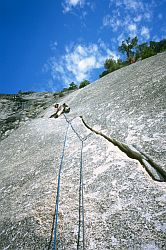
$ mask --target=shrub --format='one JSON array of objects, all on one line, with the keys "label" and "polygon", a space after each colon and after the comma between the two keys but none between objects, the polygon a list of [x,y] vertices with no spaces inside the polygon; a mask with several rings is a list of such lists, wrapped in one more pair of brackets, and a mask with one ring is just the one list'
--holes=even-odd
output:
[{"label": "shrub", "polygon": [[64,95],[63,91],[62,93],[61,91],[59,94],[59,97],[63,97]]},{"label": "shrub", "polygon": [[79,86],[79,88],[82,88],[90,84],[91,83],[87,80],[85,80],[81,82]]},{"label": "shrub", "polygon": [[56,97],[60,95],[58,94],[60,93],[57,92],[53,93],[53,95],[56,99]]},{"label": "shrub", "polygon": [[101,78],[110,73],[107,69],[106,71],[103,71],[99,76],[99,78]]},{"label": "shrub", "polygon": [[71,83],[70,84],[68,90],[73,90],[78,88],[76,84],[73,82]]}]

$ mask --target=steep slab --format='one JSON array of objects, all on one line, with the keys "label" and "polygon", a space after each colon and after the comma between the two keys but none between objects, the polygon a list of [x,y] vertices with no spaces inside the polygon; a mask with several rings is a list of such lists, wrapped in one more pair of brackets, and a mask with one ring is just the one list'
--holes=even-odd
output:
[{"label": "steep slab", "polygon": [[81,155],[81,144],[80,137],[83,142],[82,156],[84,196],[84,217],[85,249],[153,249],[160,250],[165,248],[165,239],[166,225],[165,221],[166,183],[153,180],[139,161],[130,158],[115,145],[86,127],[79,116],[83,116],[86,122],[94,129],[108,136],[128,145],[135,144],[148,155],[164,169],[164,156],[163,152],[164,128],[163,116],[164,112],[164,93],[166,54],[163,53],[115,72],[82,89],[75,92],[61,100],[70,105],[71,111],[66,117],[62,116],[57,119],[48,119],[54,110],[51,106],[42,117],[29,122],[14,132],[0,144],[0,163],[1,167],[0,178],[1,202],[0,249],[48,249],[55,210],[55,200],[60,162],[66,129],[70,120],[61,175],[61,183],[59,207],[59,222],[57,230],[57,243],[58,249],[77,249],[79,218],[79,198]]}]

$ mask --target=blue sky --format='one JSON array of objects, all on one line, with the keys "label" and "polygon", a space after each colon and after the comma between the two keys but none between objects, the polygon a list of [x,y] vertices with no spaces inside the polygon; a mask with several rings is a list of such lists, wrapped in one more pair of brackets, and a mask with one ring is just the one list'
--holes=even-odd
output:
[{"label": "blue sky", "polygon": [[36,91],[58,91],[67,86],[73,81],[77,84],[86,79],[91,82],[97,79],[99,74],[103,71],[103,65],[106,58],[112,57],[116,59],[120,55],[117,49],[121,42],[129,36],[133,37],[137,35],[139,39],[139,43],[152,40],[158,41],[166,37],[166,20],[165,16],[166,10],[166,0],[66,0],[0,0],[0,30],[1,34],[0,45],[0,93],[15,93],[20,90],[25,91],[31,90]]}]

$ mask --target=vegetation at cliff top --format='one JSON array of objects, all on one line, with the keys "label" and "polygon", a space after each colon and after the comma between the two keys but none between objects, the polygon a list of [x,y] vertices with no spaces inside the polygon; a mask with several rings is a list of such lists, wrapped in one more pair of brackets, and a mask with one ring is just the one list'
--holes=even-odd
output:
[{"label": "vegetation at cliff top", "polygon": [[117,61],[112,58],[106,59],[105,63],[104,64],[105,71],[102,72],[99,76],[100,78],[114,71],[123,67],[131,64],[134,63],[139,60],[142,60],[149,57],[156,55],[156,54],[161,52],[166,51],[166,39],[164,39],[158,42],[153,41],[147,42],[141,43],[143,44],[138,44],[138,38],[136,37],[135,36],[132,40],[129,36],[126,40],[122,41],[122,43],[118,48],[119,52],[120,52],[126,56],[126,60],[123,61],[119,58]]},{"label": "vegetation at cliff top", "polygon": [[[120,57],[118,60],[112,59],[114,58],[109,58],[104,62],[104,66],[105,70],[99,75],[99,79],[100,78],[112,72],[121,68],[129,65],[136,62],[136,61],[145,59],[146,58],[156,55],[158,53],[166,51],[166,39],[164,39],[158,42],[153,41],[147,42],[141,43],[143,44],[138,44],[138,38],[137,36],[133,38],[128,37],[126,40],[122,41],[122,43],[118,48],[119,52],[123,54],[126,58],[123,61]],[[53,93],[55,94],[55,96],[63,97],[65,92],[66,92],[83,88],[91,83],[87,80],[84,80],[78,85],[73,82],[70,83],[68,88],[65,88],[60,92]],[[20,95],[29,94],[33,94],[34,92],[33,91],[23,92],[21,90],[17,93]]]},{"label": "vegetation at cliff top", "polygon": [[87,80],[83,80],[78,87],[78,85],[77,85],[73,82],[70,83],[68,88],[64,88],[62,92],[61,91],[61,96],[59,97],[62,97],[62,93],[72,90],[75,90],[79,88],[83,88],[91,83]]}]

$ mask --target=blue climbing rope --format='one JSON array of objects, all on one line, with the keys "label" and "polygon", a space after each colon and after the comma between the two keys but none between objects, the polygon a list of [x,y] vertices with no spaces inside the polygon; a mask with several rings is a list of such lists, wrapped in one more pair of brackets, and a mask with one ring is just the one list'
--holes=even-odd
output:
[{"label": "blue climbing rope", "polygon": [[72,129],[79,139],[81,142],[83,140],[79,134],[77,132],[73,126],[71,122],[76,118],[78,117],[76,117],[70,120],[68,120],[65,114],[63,114],[65,118],[67,123],[69,123]]},{"label": "blue climbing rope", "polygon": [[62,154],[60,164],[58,177],[58,181],[57,192],[56,200],[55,215],[54,233],[54,239],[53,246],[53,250],[56,250],[57,249],[56,245],[57,247],[57,235],[58,219],[59,204],[60,192],[60,188],[61,174],[63,163],[64,158],[65,146],[66,148],[67,135],[69,127],[69,122],[66,130],[66,132],[65,137],[63,145]]},{"label": "blue climbing rope", "polygon": [[[81,167],[80,165],[81,170],[82,184],[81,188],[82,204],[82,221],[83,237],[83,250],[85,249],[85,245],[84,247],[85,241],[85,234],[84,219],[84,184],[83,180],[84,182],[83,178],[84,174],[83,176],[83,143],[84,141],[82,141],[81,152]],[[86,139],[87,139],[86,137],[85,141]]]},{"label": "blue climbing rope", "polygon": [[76,117],[70,120],[68,120],[65,114],[63,114],[67,123],[68,123],[64,140],[61,158],[59,169],[58,179],[57,192],[56,198],[55,215],[53,223],[54,238],[53,245],[53,250],[57,250],[57,237],[58,219],[59,205],[60,193],[61,175],[64,157],[64,154],[66,145],[67,137],[69,126],[71,127],[73,131],[76,135],[81,143],[80,160],[80,172],[79,191],[79,222],[78,227],[77,246],[77,250],[79,250],[80,246],[81,227],[82,229],[82,249],[84,250],[85,248],[85,242],[84,244],[85,239],[85,235],[84,216],[84,200],[83,173],[83,150],[84,142],[91,134],[91,133],[87,136],[84,138],[83,138],[79,135],[75,129],[72,124],[72,122]]},{"label": "blue climbing rope", "polygon": [[84,244],[85,233],[84,230],[85,226],[84,228],[84,198],[83,181],[83,144],[84,140],[82,140],[81,143],[81,147],[80,164],[80,177],[79,194],[79,222],[78,229],[77,246],[77,250],[79,250],[80,244],[81,227],[81,223],[82,225],[82,248],[83,250],[85,249]]},{"label": "blue climbing rope", "polygon": [[70,126],[75,134],[76,134],[81,143],[80,163],[80,175],[79,192],[79,222],[78,227],[77,244],[77,250],[79,250],[80,246],[81,228],[82,226],[82,249],[84,250],[85,248],[85,234],[84,217],[84,198],[83,175],[83,151],[84,141],[88,138],[90,134],[84,138],[81,137],[77,132],[73,126],[71,122],[76,118],[73,118],[70,122],[67,118],[65,114],[64,115],[67,123],[71,125]]}]

